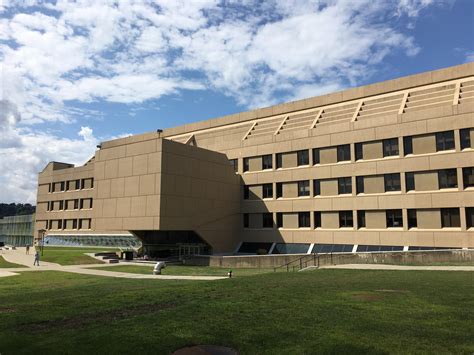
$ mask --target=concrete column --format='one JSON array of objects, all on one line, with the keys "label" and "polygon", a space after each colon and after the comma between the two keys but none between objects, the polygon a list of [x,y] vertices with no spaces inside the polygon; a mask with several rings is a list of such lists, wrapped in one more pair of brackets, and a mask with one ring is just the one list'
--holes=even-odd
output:
[{"label": "concrete column", "polygon": [[351,143],[350,146],[351,162],[354,163],[355,163],[355,143]]},{"label": "concrete column", "polygon": [[460,136],[460,132],[459,129],[455,129],[457,130],[454,130],[455,149],[458,152],[462,151],[461,150]]},{"label": "concrete column", "polygon": [[401,192],[403,194],[407,193],[406,192],[406,181],[405,172],[401,172],[400,175]]},{"label": "concrete column", "polygon": [[399,156],[402,157],[405,155],[404,152],[403,137],[398,137],[399,147]]},{"label": "concrete column", "polygon": [[402,209],[403,226],[403,231],[408,231],[408,216],[407,209]]},{"label": "concrete column", "polygon": [[457,178],[458,188],[461,192],[464,188],[463,177],[462,168],[458,167],[456,170],[457,174]]},{"label": "concrete column", "polygon": [[465,207],[460,207],[460,224],[462,232],[467,230],[466,211]]},{"label": "concrete column", "polygon": [[356,176],[352,176],[351,178],[352,188],[352,196],[356,196],[357,192],[357,185],[356,185],[357,183]]}]

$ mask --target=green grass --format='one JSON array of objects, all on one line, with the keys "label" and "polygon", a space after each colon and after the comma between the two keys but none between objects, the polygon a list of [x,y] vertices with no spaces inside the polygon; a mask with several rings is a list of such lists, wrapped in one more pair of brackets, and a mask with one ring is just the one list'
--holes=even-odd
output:
[{"label": "green grass", "polygon": [[342,270],[319,270],[299,273],[271,273],[214,281],[179,281],[122,279],[54,272],[28,272],[0,280],[0,351],[3,355],[38,353],[56,354],[139,353],[169,354],[178,348],[195,344],[215,344],[233,347],[241,354],[260,354],[413,353],[459,353],[472,354],[474,350],[474,291],[473,272]]},{"label": "green grass", "polygon": [[[197,266],[173,265],[167,265],[162,271],[162,275],[176,275],[199,276],[226,276],[230,269],[228,268]],[[132,273],[137,274],[152,274],[154,265],[128,265],[120,264],[118,265],[92,268],[92,269]],[[244,269],[232,269],[233,273],[233,277],[246,276],[259,274],[273,272],[273,269],[242,268]]]},{"label": "green grass", "polygon": [[25,266],[17,264],[16,264],[8,262],[1,256],[0,257],[0,268],[21,268]]},{"label": "green grass", "polygon": [[108,251],[117,251],[113,248],[85,248],[63,247],[44,247],[44,254],[41,258],[41,261],[56,263],[62,265],[69,265],[92,264],[99,264],[103,262],[88,256],[84,253],[92,253]]}]

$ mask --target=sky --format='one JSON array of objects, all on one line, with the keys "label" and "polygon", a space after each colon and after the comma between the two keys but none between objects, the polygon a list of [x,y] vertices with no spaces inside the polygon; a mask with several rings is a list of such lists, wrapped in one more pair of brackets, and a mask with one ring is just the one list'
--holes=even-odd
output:
[{"label": "sky", "polygon": [[36,203],[37,175],[51,160],[83,165],[92,155],[101,141],[212,118],[427,71],[474,61],[474,0],[244,0],[240,1],[194,0],[124,1],[0,1],[0,202]]}]

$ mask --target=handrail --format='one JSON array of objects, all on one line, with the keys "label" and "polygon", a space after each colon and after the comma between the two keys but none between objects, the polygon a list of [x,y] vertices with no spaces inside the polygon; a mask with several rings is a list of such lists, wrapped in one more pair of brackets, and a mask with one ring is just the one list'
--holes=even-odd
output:
[{"label": "handrail", "polygon": [[[304,260],[305,267],[307,267],[308,263],[308,261],[313,260],[313,265],[316,266],[316,259],[319,267],[319,256],[317,253],[307,254],[306,254],[300,257],[285,264],[275,267],[274,268],[274,272],[275,272],[280,268],[286,267],[288,273],[289,272],[290,266],[290,265],[294,263],[299,262],[299,271],[303,268],[303,259],[310,258],[309,260]],[[294,271],[296,266],[298,266],[298,265],[292,265],[292,271]]]}]

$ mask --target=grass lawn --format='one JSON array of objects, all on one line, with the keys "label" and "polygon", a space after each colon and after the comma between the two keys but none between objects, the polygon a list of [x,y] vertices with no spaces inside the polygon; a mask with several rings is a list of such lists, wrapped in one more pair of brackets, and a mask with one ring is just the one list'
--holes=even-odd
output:
[{"label": "grass lawn", "polygon": [[[227,268],[198,266],[173,265],[167,265],[162,271],[162,275],[176,275],[199,276],[227,276],[227,272],[231,269]],[[141,274],[152,274],[152,272],[154,265],[132,265],[120,264],[111,266],[92,268],[93,269]],[[273,269],[242,268],[244,269],[232,269],[233,273],[233,277],[255,275],[264,273],[273,272]]]},{"label": "grass lawn", "polygon": [[103,262],[88,256],[84,253],[94,253],[108,251],[114,251],[117,249],[111,248],[85,248],[63,247],[50,247],[46,246],[44,249],[44,254],[41,258],[41,261],[51,262],[63,265],[95,264],[99,264]]},{"label": "grass lawn", "polygon": [[[0,257],[0,268],[21,268],[25,266],[8,262],[1,256]],[[0,313],[1,315],[1,310]]]},{"label": "grass lawn", "polygon": [[55,272],[25,272],[18,276],[0,279],[0,350],[1,354],[58,353],[78,354],[97,353],[143,353],[168,354],[181,347],[196,344],[215,344],[233,347],[241,354],[390,353],[461,353],[472,354],[474,350],[474,291],[473,272],[346,270],[319,270],[299,273],[271,273],[214,281],[180,281],[121,279]]}]

